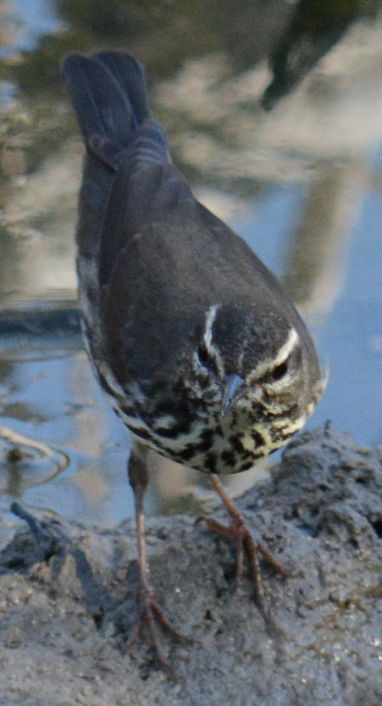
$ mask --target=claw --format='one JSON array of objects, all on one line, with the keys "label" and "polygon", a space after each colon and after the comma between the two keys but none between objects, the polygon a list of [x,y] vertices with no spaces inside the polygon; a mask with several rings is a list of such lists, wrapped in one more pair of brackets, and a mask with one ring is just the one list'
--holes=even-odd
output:
[{"label": "claw", "polygon": [[[177,680],[175,672],[163,656],[160,646],[160,638],[157,629],[159,625],[168,632],[173,639],[184,644],[192,644],[192,640],[182,635],[172,627],[157,605],[152,591],[143,589],[143,596],[139,595],[138,599],[141,605],[140,612],[135,626],[124,647],[125,652],[129,649],[138,637],[143,627],[146,626],[149,634],[150,649],[153,655],[154,662],[158,667],[163,669],[173,680]],[[141,595],[141,588],[139,592]]]},{"label": "claw", "polygon": [[202,521],[206,523],[208,530],[219,534],[235,542],[236,546],[236,575],[238,580],[242,577],[244,557],[245,555],[248,561],[251,577],[253,581],[255,590],[255,599],[259,609],[265,619],[270,622],[270,617],[265,607],[264,600],[264,595],[259,564],[259,554],[274,567],[278,575],[285,577],[286,573],[282,567],[264,547],[259,543],[255,543],[247,527],[243,517],[226,493],[220,482],[215,475],[210,474],[211,481],[222,500],[230,516],[231,520],[230,524],[226,526],[209,517],[201,516],[197,518],[196,524]]}]

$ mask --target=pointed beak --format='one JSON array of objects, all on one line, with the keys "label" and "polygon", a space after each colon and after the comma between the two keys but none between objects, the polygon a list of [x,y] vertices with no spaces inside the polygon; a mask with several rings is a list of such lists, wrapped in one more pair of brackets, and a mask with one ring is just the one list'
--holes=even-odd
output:
[{"label": "pointed beak", "polygon": [[224,415],[230,407],[234,401],[236,401],[240,395],[244,382],[243,378],[237,374],[232,374],[225,377],[225,387],[221,407],[221,414]]}]

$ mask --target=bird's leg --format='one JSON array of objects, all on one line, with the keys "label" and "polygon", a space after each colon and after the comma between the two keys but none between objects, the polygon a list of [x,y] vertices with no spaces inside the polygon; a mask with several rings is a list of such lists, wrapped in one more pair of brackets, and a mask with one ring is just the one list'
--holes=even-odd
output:
[{"label": "bird's leg", "polygon": [[264,605],[262,584],[259,566],[259,555],[263,556],[275,569],[279,575],[285,576],[285,572],[281,566],[261,544],[255,543],[247,527],[243,517],[227,494],[222,485],[215,474],[210,474],[210,478],[213,485],[229,514],[231,519],[229,527],[224,525],[211,518],[205,517],[198,518],[199,521],[203,520],[210,531],[216,532],[234,541],[236,545],[237,566],[236,568],[237,578],[240,578],[243,568],[244,555],[246,555],[249,563],[250,572],[255,588],[255,597],[259,608],[263,615],[268,618]]},{"label": "bird's leg", "polygon": [[136,525],[136,536],[138,559],[139,582],[138,589],[139,615],[136,627],[128,641],[129,645],[137,636],[143,624],[147,625],[151,646],[155,660],[161,667],[174,676],[172,668],[166,662],[161,653],[157,631],[158,624],[168,630],[173,637],[179,640],[185,640],[168,622],[155,602],[155,596],[149,580],[149,571],[146,556],[144,516],[144,497],[148,486],[147,453],[144,448],[133,445],[128,464],[128,478],[134,494]]}]

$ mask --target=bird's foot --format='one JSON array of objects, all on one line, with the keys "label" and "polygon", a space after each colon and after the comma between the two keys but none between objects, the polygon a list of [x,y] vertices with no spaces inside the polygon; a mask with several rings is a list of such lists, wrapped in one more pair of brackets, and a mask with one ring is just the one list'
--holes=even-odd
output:
[{"label": "bird's foot", "polygon": [[139,613],[136,624],[125,646],[126,651],[138,637],[143,627],[146,627],[149,639],[149,648],[152,654],[154,664],[159,668],[163,669],[172,679],[176,680],[176,675],[173,669],[168,663],[162,653],[160,645],[160,635],[157,627],[161,627],[168,632],[174,640],[187,644],[191,644],[191,640],[182,635],[172,627],[159,608],[155,600],[155,596],[153,590],[148,586],[143,588],[139,589]]},{"label": "bird's foot", "polygon": [[272,565],[279,576],[285,577],[286,573],[279,563],[274,558],[261,544],[254,541],[243,517],[234,504],[228,496],[216,477],[211,475],[211,479],[214,486],[221,498],[230,516],[230,524],[226,526],[209,517],[202,516],[197,519],[197,524],[201,521],[206,523],[208,530],[219,534],[234,542],[236,546],[236,575],[237,579],[241,578],[243,572],[244,558],[246,558],[248,562],[251,577],[254,584],[255,592],[255,600],[263,616],[268,622],[272,622],[270,616],[265,607],[264,598],[264,594],[260,570],[259,557],[262,556],[268,563]]}]

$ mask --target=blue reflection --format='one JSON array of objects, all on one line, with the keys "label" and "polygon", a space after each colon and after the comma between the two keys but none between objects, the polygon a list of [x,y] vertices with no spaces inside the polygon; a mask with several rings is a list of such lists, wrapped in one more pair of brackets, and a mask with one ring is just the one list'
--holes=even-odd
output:
[{"label": "blue reflection", "polygon": [[36,46],[41,36],[50,34],[58,29],[60,22],[55,4],[52,0],[13,0],[12,5],[13,12],[8,14],[5,20],[6,23],[15,30],[13,41],[8,46],[0,48],[0,58],[15,51],[26,50],[31,50]]}]

